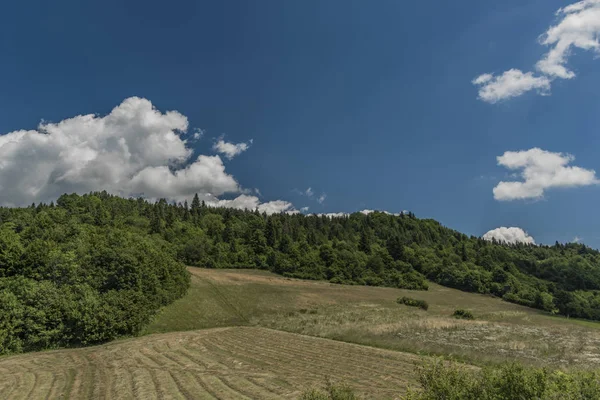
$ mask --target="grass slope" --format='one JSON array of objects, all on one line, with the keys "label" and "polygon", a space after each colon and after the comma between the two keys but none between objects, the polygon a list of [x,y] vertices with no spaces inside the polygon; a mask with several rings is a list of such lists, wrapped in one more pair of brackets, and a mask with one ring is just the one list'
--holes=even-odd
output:
[{"label": "grass slope", "polygon": [[[324,383],[327,377],[346,382],[369,398],[393,398],[415,382],[414,364],[419,362],[418,353],[458,356],[474,365],[516,358],[534,364],[564,366],[577,363],[596,368],[600,363],[600,324],[559,318],[490,297],[466,293],[435,285],[427,292],[414,292],[398,289],[334,285],[328,283],[288,279],[262,271],[246,270],[211,270],[191,268],[192,284],[189,294],[163,310],[147,330],[145,336],[94,347],[43,352],[0,358],[0,398],[31,399],[45,398],[150,399],[262,399],[295,398],[306,388]],[[401,295],[427,300],[430,310],[425,311],[397,304],[396,300]],[[471,321],[454,319],[450,315],[458,308],[471,310],[477,319]],[[391,351],[377,347],[407,351]]]},{"label": "grass slope", "polygon": [[[516,359],[538,365],[565,366],[584,363],[592,368],[600,366],[600,323],[563,318],[487,296],[463,292],[433,284],[427,292],[375,287],[334,285],[329,283],[284,278],[264,271],[248,270],[218,270],[190,268],[192,275],[192,287],[187,296],[166,308],[148,328],[148,333],[155,333],[223,326],[240,325],[262,326],[275,329],[396,350],[456,357],[475,364],[484,364]],[[425,311],[397,304],[396,299],[402,295],[425,300],[429,303],[429,310]],[[472,321],[454,319],[451,314],[458,308],[471,311],[476,319]]]},{"label": "grass slope", "polygon": [[88,348],[33,353],[0,359],[0,399],[85,398],[106,399],[262,399],[297,398],[303,388],[323,384],[325,375],[349,382],[354,388],[374,398],[392,398],[407,386],[406,378],[413,379],[413,367],[418,358],[413,355],[254,327],[231,327],[154,335]]}]

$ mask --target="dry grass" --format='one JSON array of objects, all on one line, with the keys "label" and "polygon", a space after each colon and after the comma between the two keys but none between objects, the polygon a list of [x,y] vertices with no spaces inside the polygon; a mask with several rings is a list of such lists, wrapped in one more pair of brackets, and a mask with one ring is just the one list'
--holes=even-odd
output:
[{"label": "dry grass", "polygon": [[0,359],[0,399],[86,398],[109,399],[264,399],[297,398],[302,388],[323,384],[325,375],[350,383],[353,388],[371,398],[391,398],[403,391],[413,378],[413,365],[417,360],[417,356],[254,327],[213,328],[194,332],[153,335],[90,348],[35,353]]}]

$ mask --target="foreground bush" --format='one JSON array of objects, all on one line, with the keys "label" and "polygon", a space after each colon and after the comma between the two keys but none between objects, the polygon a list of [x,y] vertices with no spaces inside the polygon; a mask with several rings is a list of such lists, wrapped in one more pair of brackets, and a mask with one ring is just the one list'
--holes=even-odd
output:
[{"label": "foreground bush", "polygon": [[413,307],[418,307],[426,311],[428,310],[428,304],[426,301],[412,298],[404,296],[404,297],[399,298],[397,299],[397,303],[402,304]]},{"label": "foreground bush", "polygon": [[458,309],[454,311],[453,316],[454,317],[458,319],[474,320],[474,316],[470,311],[462,309]]},{"label": "foreground bush", "polygon": [[416,391],[410,390],[405,400],[527,400],[569,400],[600,399],[600,373],[589,371],[574,371],[570,372],[552,371],[542,368],[525,367],[519,364],[513,363],[494,368],[487,368],[476,370],[453,364],[438,361],[419,368],[419,381],[423,390]]}]

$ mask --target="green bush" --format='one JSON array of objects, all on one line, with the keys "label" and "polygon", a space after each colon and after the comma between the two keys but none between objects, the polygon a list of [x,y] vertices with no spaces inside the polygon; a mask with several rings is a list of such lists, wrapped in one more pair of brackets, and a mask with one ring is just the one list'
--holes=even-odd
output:
[{"label": "green bush", "polygon": [[513,400],[527,400],[531,399],[542,400],[567,400],[600,399],[600,373],[591,371],[573,371],[569,372],[553,371],[544,368],[528,367],[515,363],[506,364],[498,367],[490,367],[477,370],[460,365],[439,361],[435,361],[418,368],[420,390],[410,389],[404,400]]},{"label": "green bush", "polygon": [[453,317],[460,319],[473,320],[474,318],[474,316],[470,311],[462,309],[456,309],[453,314]]},{"label": "green bush", "polygon": [[397,303],[402,304],[413,307],[418,307],[426,311],[428,310],[428,304],[426,301],[412,298],[404,296],[404,297],[399,298],[397,299]]}]

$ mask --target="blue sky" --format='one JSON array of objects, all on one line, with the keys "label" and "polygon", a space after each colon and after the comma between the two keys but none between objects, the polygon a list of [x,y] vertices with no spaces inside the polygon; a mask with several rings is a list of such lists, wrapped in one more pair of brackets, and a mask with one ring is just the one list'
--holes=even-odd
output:
[{"label": "blue sky", "polygon": [[[429,2],[323,0],[307,1],[262,0],[205,2],[179,1],[27,2],[0,5],[0,133],[18,138],[19,145],[0,145],[0,202],[15,205],[33,198],[52,197],[62,190],[86,191],[91,188],[162,194],[156,182],[166,182],[175,199],[184,199],[192,189],[212,193],[214,202],[256,196],[260,205],[279,200],[316,213],[349,212],[365,209],[410,210],[420,217],[432,217],[457,230],[479,236],[496,227],[521,227],[540,243],[566,242],[578,237],[591,246],[600,247],[598,208],[600,191],[594,175],[562,177],[543,190],[542,196],[496,199],[493,191],[500,181],[524,181],[523,168],[512,170],[498,164],[497,156],[538,148],[549,153],[572,154],[567,166],[580,167],[582,173],[600,168],[598,158],[600,63],[593,47],[572,46],[567,59],[549,66],[565,66],[577,76],[568,78],[536,65],[557,43],[540,44],[540,36],[569,16],[555,14],[570,3],[552,0]],[[165,130],[150,140],[154,128],[144,122],[149,108],[143,101],[122,106],[138,117],[122,125],[101,119],[133,95],[151,102],[161,117],[160,127],[169,131],[187,127],[186,143],[174,142]],[[144,147],[127,177],[117,171],[105,172],[101,165],[119,165],[111,152],[122,133],[131,151],[134,142]],[[62,140],[67,124],[46,127],[55,142],[30,134],[23,140],[15,131],[36,129],[41,120],[54,123],[86,114],[98,114],[94,122],[75,121],[77,136]],[[516,153],[527,156],[534,175],[548,165],[535,162],[546,153]],[[597,11],[599,2],[586,0],[585,10],[572,10],[578,18]],[[92,145],[87,142],[109,125],[112,137]],[[223,145],[246,144],[246,151],[239,151],[216,146],[220,138]],[[27,160],[28,172],[18,175],[19,160]],[[188,120],[166,118],[170,109]],[[491,74],[475,86],[472,81],[483,74]],[[204,132],[200,139],[192,138],[197,127]],[[502,75],[515,67],[520,75]],[[488,98],[480,94],[488,86]]]}]

